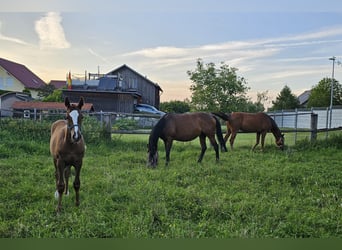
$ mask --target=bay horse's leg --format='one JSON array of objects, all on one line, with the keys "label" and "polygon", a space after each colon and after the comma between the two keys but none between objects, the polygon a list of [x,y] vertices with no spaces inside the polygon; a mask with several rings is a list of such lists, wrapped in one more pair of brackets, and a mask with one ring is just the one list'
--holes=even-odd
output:
[{"label": "bay horse's leg", "polygon": [[172,146],[173,142],[172,138],[171,140],[164,140],[165,149],[166,155],[166,167],[169,163],[170,159],[170,153]]},{"label": "bay horse's leg", "polygon": [[219,161],[219,148],[217,143],[215,139],[215,136],[208,136],[209,139],[211,144],[214,148],[216,155],[216,161]]},{"label": "bay horse's leg", "polygon": [[206,136],[203,134],[202,134],[198,137],[200,138],[201,152],[200,156],[199,157],[198,162],[199,164],[202,160],[205,152],[207,148],[206,143]]},{"label": "bay horse's leg", "polygon": [[76,206],[79,206],[80,204],[79,194],[80,186],[80,173],[82,165],[82,160],[81,160],[74,165],[75,169],[75,179],[73,183],[74,191],[75,189],[76,199]]},{"label": "bay horse's leg", "polygon": [[57,166],[57,177],[58,175],[56,186],[58,193],[58,199],[57,212],[58,214],[61,210],[62,206],[62,199],[63,193],[65,189],[64,176],[64,172],[65,164],[62,160],[58,159],[57,160],[56,162]]},{"label": "bay horse's leg", "polygon": [[261,149],[264,150],[264,144],[266,133],[267,132],[262,132],[261,137]]},{"label": "bay horse's leg", "polygon": [[260,134],[262,133],[258,132],[256,134],[256,143],[252,149],[253,152],[258,144],[259,144],[260,140]]}]

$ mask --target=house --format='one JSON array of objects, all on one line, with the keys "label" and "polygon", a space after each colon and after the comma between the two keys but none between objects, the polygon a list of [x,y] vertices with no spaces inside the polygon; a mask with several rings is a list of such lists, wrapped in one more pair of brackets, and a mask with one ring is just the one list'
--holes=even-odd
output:
[{"label": "house", "polygon": [[298,101],[299,99],[300,106],[305,107],[307,107],[307,105],[311,92],[311,90],[307,90],[305,91],[301,94],[298,97]]},{"label": "house", "polygon": [[[64,114],[66,110],[65,104],[62,102],[39,102],[33,101],[29,102],[21,101],[17,101],[12,104],[13,113],[15,114],[12,116],[17,117],[31,118],[35,119],[39,116],[43,114],[60,114],[60,113]],[[95,111],[92,103],[88,103],[86,102],[82,108],[82,111],[87,113]]]},{"label": "house", "polygon": [[[121,67],[115,69],[104,75],[93,74],[89,74],[89,79],[83,82],[73,80],[71,89],[62,90],[64,99],[67,95],[71,101],[77,102],[82,95],[85,99],[85,101],[93,103],[96,111],[113,112],[132,113],[136,104],[141,103],[149,104],[158,108],[160,103],[160,93],[162,90],[158,84],[153,82],[146,77],[137,72],[126,65],[122,65]],[[96,75],[96,79],[90,79]]]},{"label": "house", "polygon": [[29,90],[33,98],[37,98],[39,89],[40,89],[46,85],[45,82],[36,75],[25,66],[5,59],[0,57],[0,89],[5,90],[16,92],[21,92],[25,89]]},{"label": "house", "polygon": [[1,95],[0,96],[0,116],[5,117],[12,117],[13,115],[13,111],[12,106],[14,102],[21,101],[32,101],[33,99],[29,94],[20,92],[8,92]]},{"label": "house", "polygon": [[60,89],[64,87],[66,87],[66,81],[64,80],[51,80],[49,84],[49,85],[54,86],[55,89]]}]

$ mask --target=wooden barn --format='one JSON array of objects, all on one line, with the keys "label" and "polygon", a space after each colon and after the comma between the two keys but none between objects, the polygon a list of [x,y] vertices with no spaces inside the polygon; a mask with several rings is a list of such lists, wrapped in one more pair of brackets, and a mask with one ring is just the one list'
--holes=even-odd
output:
[{"label": "wooden barn", "polygon": [[[72,102],[77,102],[82,95],[85,99],[85,102],[93,103],[95,111],[111,112],[132,113],[136,104],[143,103],[151,105],[159,109],[160,101],[160,94],[162,90],[158,84],[153,82],[146,77],[140,74],[126,65],[122,65],[121,67],[117,68],[102,76],[95,74],[89,74],[89,79],[81,84],[76,84],[72,83],[72,88],[63,90],[63,98],[67,96]],[[94,81],[90,78],[96,76],[97,85],[94,85]]]}]

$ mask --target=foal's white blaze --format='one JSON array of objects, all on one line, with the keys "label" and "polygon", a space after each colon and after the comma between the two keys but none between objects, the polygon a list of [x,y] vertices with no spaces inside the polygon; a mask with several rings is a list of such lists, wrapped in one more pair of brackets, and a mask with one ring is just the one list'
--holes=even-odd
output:
[{"label": "foal's white blaze", "polygon": [[71,114],[69,114],[72,119],[74,127],[75,139],[78,139],[79,137],[79,127],[77,126],[78,124],[78,118],[79,114],[77,110],[74,110],[69,113]]}]

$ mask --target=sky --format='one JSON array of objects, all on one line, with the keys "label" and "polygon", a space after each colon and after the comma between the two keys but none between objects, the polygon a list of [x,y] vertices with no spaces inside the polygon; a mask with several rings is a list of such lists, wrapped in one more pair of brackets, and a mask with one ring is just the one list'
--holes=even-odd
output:
[{"label": "sky", "polygon": [[108,0],[89,1],[85,0],[59,0],[1,1],[0,20],[0,57],[25,65],[47,83],[53,80],[64,80],[69,70],[74,77],[81,77],[88,73],[107,73],[125,64],[160,85],[163,90],[160,101],[181,100],[191,97],[190,87],[191,83],[186,71],[195,70],[197,59],[201,58],[204,63],[215,63],[218,67],[223,63],[238,69],[237,75],[245,78],[249,89],[247,95],[255,102],[257,93],[266,92],[271,100],[264,105],[269,106],[286,84],[296,96],[306,90],[310,89],[325,77],[332,77],[333,61],[328,59],[335,55],[334,78],[342,83],[342,37],[342,0],[290,0],[284,1],[254,0],[174,0],[170,1],[144,0],[128,0],[124,1]]}]

